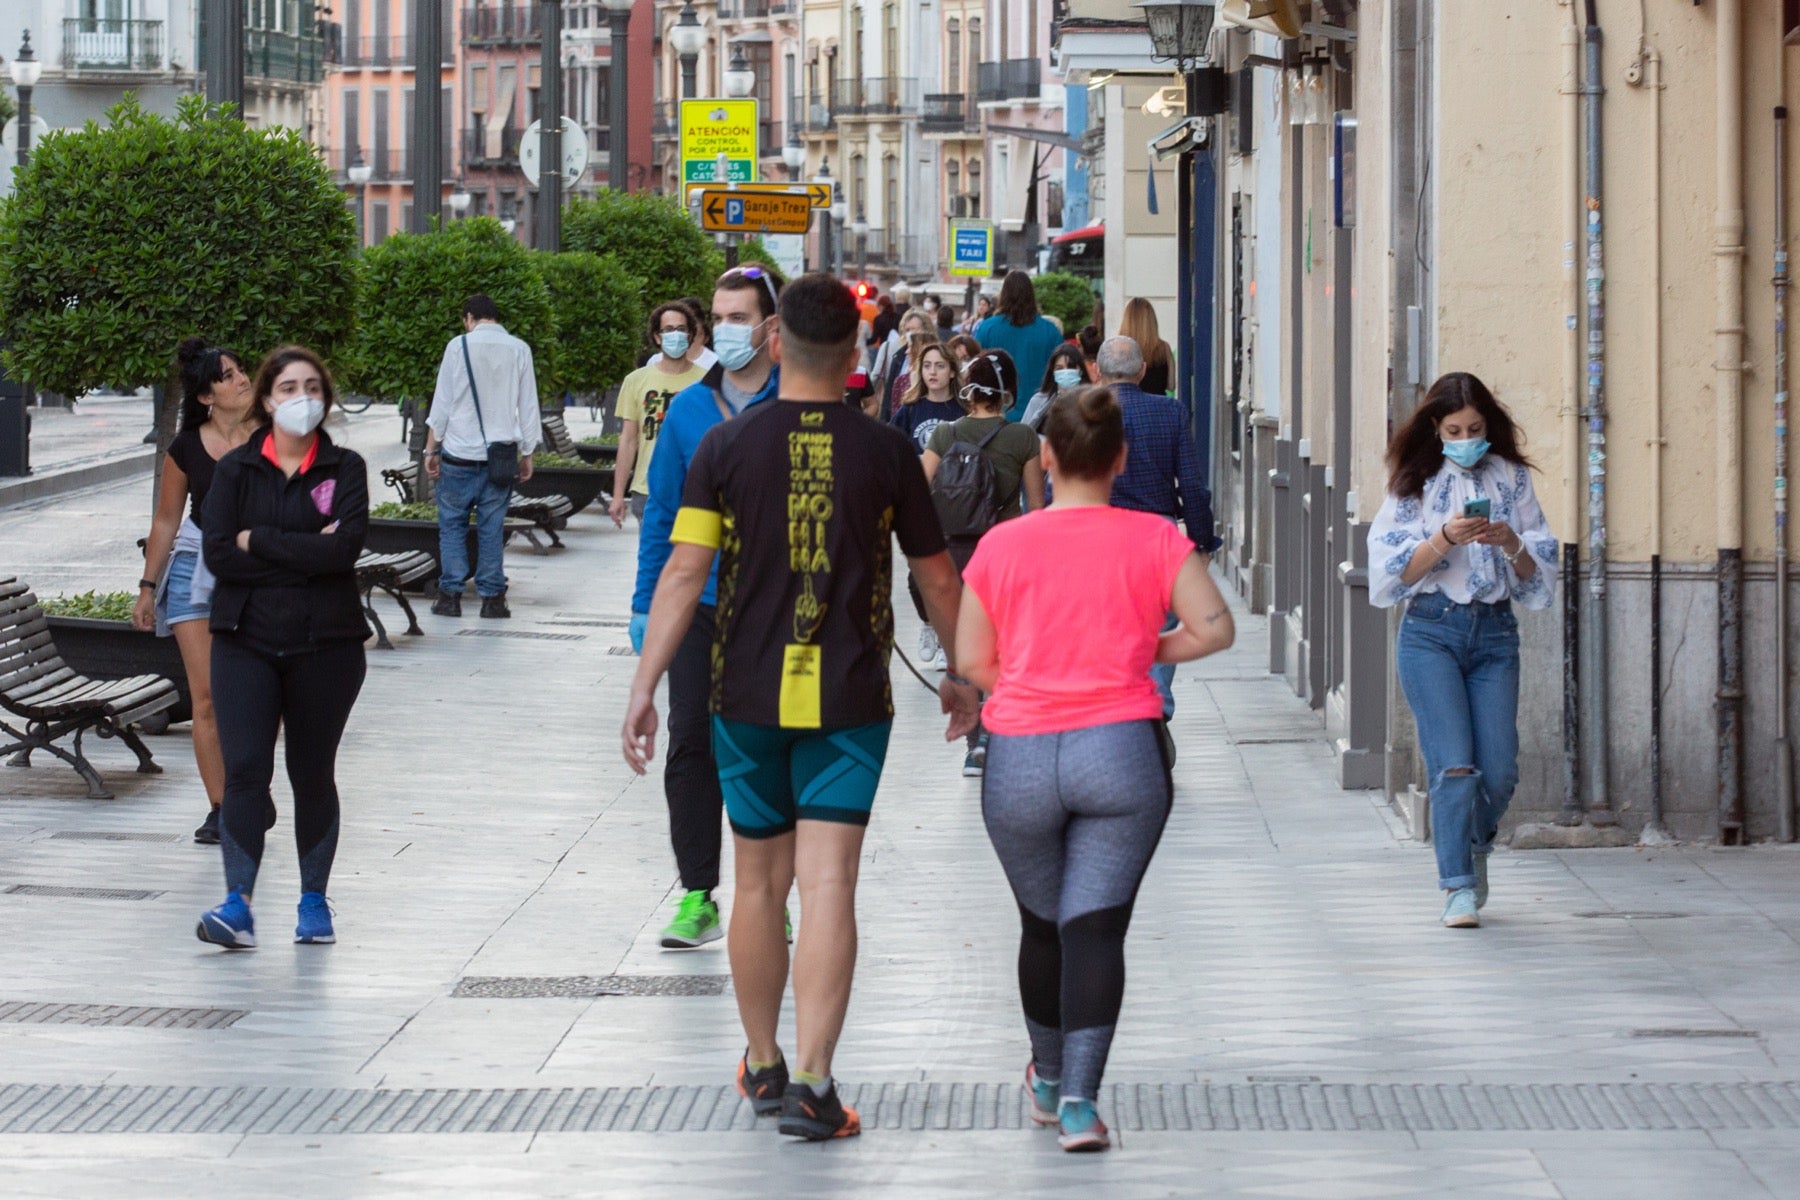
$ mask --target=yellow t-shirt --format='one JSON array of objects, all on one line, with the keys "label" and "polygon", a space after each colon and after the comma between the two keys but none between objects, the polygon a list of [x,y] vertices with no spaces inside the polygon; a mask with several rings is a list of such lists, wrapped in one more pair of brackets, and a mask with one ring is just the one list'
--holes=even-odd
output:
[{"label": "yellow t-shirt", "polygon": [[621,385],[615,411],[619,420],[635,420],[639,422],[639,447],[630,489],[631,494],[648,495],[648,474],[656,440],[669,403],[678,392],[702,380],[706,373],[699,365],[692,365],[680,375],[667,374],[657,365],[641,367],[627,376]]}]

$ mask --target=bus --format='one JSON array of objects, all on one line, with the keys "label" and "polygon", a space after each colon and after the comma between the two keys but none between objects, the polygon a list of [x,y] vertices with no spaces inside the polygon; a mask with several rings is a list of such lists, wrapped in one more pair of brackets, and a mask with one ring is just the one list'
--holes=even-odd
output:
[{"label": "bus", "polygon": [[1097,281],[1104,278],[1104,224],[1096,224],[1066,232],[1051,238],[1048,270],[1055,272],[1065,272]]}]

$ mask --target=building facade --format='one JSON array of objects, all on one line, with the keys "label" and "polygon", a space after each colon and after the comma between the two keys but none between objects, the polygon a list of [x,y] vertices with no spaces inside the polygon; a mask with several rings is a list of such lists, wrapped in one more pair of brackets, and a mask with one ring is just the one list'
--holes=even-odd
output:
[{"label": "building facade", "polygon": [[17,53],[27,30],[42,71],[33,96],[34,112],[50,130],[78,129],[88,120],[103,121],[108,110],[132,92],[146,111],[173,116],[178,98],[196,89],[197,0],[12,0],[0,7],[0,54],[8,63]]}]

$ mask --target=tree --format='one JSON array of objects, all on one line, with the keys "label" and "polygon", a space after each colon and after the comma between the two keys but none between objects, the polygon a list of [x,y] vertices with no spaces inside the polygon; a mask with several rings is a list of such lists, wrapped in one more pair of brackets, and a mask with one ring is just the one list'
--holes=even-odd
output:
[{"label": "tree", "polygon": [[17,106],[11,95],[0,88],[0,126],[17,116]]},{"label": "tree", "polygon": [[636,366],[636,355],[642,347],[646,313],[642,298],[644,284],[614,261],[586,252],[538,253],[538,265],[546,283],[558,331],[550,343],[541,374],[547,375],[549,386],[542,394],[546,403],[566,392],[576,394],[598,393],[618,382]]},{"label": "tree", "polygon": [[602,189],[594,197],[574,200],[562,216],[564,249],[592,253],[611,260],[644,283],[643,301],[647,307],[690,295],[709,301],[715,280],[724,269],[722,256],[677,199]]},{"label": "tree", "polygon": [[1064,272],[1049,272],[1037,276],[1032,280],[1038,305],[1043,314],[1056,317],[1061,321],[1066,334],[1072,336],[1082,327],[1092,322],[1095,294],[1091,285],[1085,278]]},{"label": "tree", "polygon": [[356,330],[341,363],[346,383],[353,390],[384,399],[427,400],[434,392],[438,368],[447,342],[462,331],[462,305],[469,295],[482,292],[494,300],[506,329],[532,346],[541,395],[549,391],[546,369],[556,329],[549,293],[535,253],[516,241],[494,217],[455,220],[437,232],[421,234],[398,233],[366,250],[356,290]]},{"label": "tree", "polygon": [[36,146],[0,211],[0,337],[10,343],[6,367],[39,387],[72,396],[98,387],[161,384],[169,378],[176,344],[195,333],[254,362],[280,343],[299,342],[332,356],[350,330],[356,238],[353,221],[319,154],[291,130],[256,130],[198,96],[183,97],[173,120],[144,112],[131,96],[108,113],[109,125],[52,133]]}]

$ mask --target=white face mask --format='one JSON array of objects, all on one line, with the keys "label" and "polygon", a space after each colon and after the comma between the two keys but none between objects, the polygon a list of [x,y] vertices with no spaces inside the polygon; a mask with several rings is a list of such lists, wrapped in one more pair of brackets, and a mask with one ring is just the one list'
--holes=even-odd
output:
[{"label": "white face mask", "polygon": [[294,437],[303,437],[314,431],[322,423],[325,407],[322,399],[305,395],[299,395],[279,403],[274,410],[273,421],[278,428]]}]

